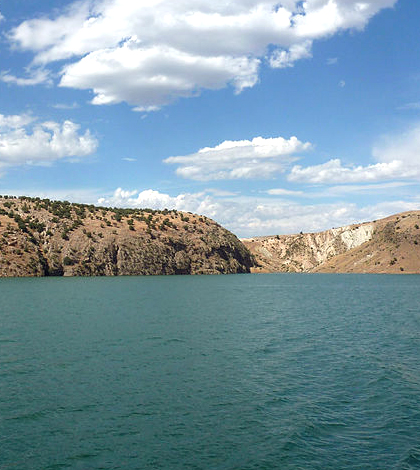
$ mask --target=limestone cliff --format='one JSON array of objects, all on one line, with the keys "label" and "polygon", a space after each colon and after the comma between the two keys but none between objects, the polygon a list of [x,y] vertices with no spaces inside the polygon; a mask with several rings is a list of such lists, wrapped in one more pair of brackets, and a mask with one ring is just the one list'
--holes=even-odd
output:
[{"label": "limestone cliff", "polygon": [[317,233],[303,233],[292,235],[282,235],[250,238],[241,240],[254,256],[258,265],[253,272],[323,272],[420,273],[420,211],[411,211],[376,221],[336,228]]},{"label": "limestone cliff", "polygon": [[26,197],[16,198],[4,196],[0,198],[0,276],[40,276],[51,275],[62,276],[189,274],[248,273],[253,263],[250,253],[234,235],[208,218],[193,214],[172,210],[157,211],[148,209],[113,209]]}]

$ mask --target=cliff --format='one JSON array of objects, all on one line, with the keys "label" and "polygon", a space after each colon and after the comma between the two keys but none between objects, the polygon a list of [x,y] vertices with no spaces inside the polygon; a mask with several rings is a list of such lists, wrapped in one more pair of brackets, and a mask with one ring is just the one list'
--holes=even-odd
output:
[{"label": "cliff", "polygon": [[391,216],[377,221],[351,225],[332,229],[317,233],[306,233],[249,238],[241,240],[254,256],[258,267],[254,268],[253,272],[323,272],[392,273],[420,273],[420,211],[412,211]]},{"label": "cliff", "polygon": [[231,233],[208,218],[193,214],[172,210],[157,211],[148,209],[114,209],[35,198],[0,196],[0,276],[62,276],[190,274],[247,273],[253,264],[251,255],[241,242]]}]

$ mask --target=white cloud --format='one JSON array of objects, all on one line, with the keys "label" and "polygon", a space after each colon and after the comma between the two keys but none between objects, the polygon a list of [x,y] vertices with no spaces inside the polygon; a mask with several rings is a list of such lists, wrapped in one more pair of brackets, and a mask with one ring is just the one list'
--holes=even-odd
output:
[{"label": "white cloud", "polygon": [[252,140],[232,141],[225,141],[214,147],[206,147],[191,155],[170,157],[164,160],[165,163],[179,165],[176,172],[179,176],[195,180],[203,181],[229,179],[269,178],[275,174],[284,171],[287,165],[296,160],[294,154],[308,150],[311,146],[310,142],[303,143],[293,136],[289,140],[281,137],[269,138],[256,137]]},{"label": "white cloud", "polygon": [[32,116],[27,114],[17,115],[13,115],[5,116],[0,113],[0,132],[9,129],[16,129],[27,126],[36,119]]},{"label": "white cloud", "polygon": [[393,194],[394,198],[397,194],[404,195],[408,194],[407,188],[412,193],[415,182],[408,182],[394,181],[393,182],[366,184],[343,184],[334,186],[320,187],[318,186],[305,189],[305,191],[297,190],[288,190],[281,188],[275,188],[265,191],[265,193],[274,196],[282,196],[292,198],[298,198],[312,200],[315,198],[320,199],[328,199],[352,195],[364,195],[368,194],[372,195],[383,194]]},{"label": "white cloud", "polygon": [[38,197],[42,199],[47,198],[53,200],[65,201],[70,201],[74,203],[91,204],[95,204],[102,193],[103,195],[103,189],[69,188],[45,188],[45,187],[33,189],[28,189],[28,187],[22,188],[9,188],[2,186],[1,192],[8,195]]},{"label": "white cloud", "polygon": [[80,157],[92,154],[96,150],[98,143],[88,130],[83,134],[79,133],[80,126],[68,120],[62,123],[50,122],[37,123],[35,118],[27,115],[0,116],[0,168],[27,164],[36,165],[45,165],[57,160],[69,157]]},{"label": "white cloud", "polygon": [[111,196],[99,198],[97,203],[101,205],[120,207],[139,208],[163,209],[167,208],[194,212],[205,213],[199,210],[208,205],[210,198],[203,193],[191,194],[190,193],[182,194],[173,197],[169,195],[152,189],[144,190],[140,192],[136,190],[124,190],[118,187]]},{"label": "white cloud", "polygon": [[306,194],[302,191],[288,190],[281,188],[274,188],[266,191],[266,193],[270,195],[281,196],[303,196]]},{"label": "white cloud", "polygon": [[312,47],[312,41],[307,40],[302,43],[293,45],[287,50],[276,50],[271,56],[269,60],[270,66],[273,68],[282,68],[293,67],[295,62],[301,59],[310,58],[312,57],[311,49]]},{"label": "white cloud", "polygon": [[97,204],[111,206],[137,208],[174,209],[192,212],[208,216],[235,233],[239,236],[244,237],[263,235],[319,231],[358,222],[373,220],[402,211],[420,209],[420,198],[410,201],[392,201],[360,207],[353,203],[301,204],[274,197],[270,198],[236,197],[223,198],[210,195],[206,192],[181,194],[173,196],[151,189],[143,191],[125,191],[119,187],[111,196],[100,198]]},{"label": "white cloud", "polygon": [[334,159],[325,163],[304,168],[299,165],[294,166],[288,176],[288,181],[322,184],[344,183],[365,182],[371,182],[402,177],[412,176],[410,172],[405,171],[401,161],[395,160],[389,163],[379,163],[366,166],[355,166],[347,167],[343,166],[340,159]]},{"label": "white cloud", "polygon": [[28,73],[29,76],[25,78],[17,77],[7,72],[0,72],[0,81],[7,83],[14,84],[20,86],[32,86],[42,84],[52,84],[49,71],[44,69],[39,68],[32,70]]},{"label": "white cloud", "polygon": [[236,196],[239,194],[236,192],[215,188],[206,188],[204,192],[209,193],[215,196],[222,197]]},{"label": "white cloud", "polygon": [[364,221],[369,221],[385,217],[403,211],[420,209],[420,196],[406,200],[384,201],[378,204],[359,206],[352,202],[328,203],[317,204],[312,202],[308,204],[298,203],[278,197],[247,197],[231,194],[217,194],[210,190],[197,193],[184,193],[173,196],[151,189],[142,191],[117,189],[112,194],[104,196],[104,191],[100,189],[41,189],[32,190],[3,188],[3,194],[24,195],[83,203],[114,207],[174,209],[205,215],[213,219],[239,236],[244,237],[317,231]]},{"label": "white cloud", "polygon": [[126,157],[122,158],[123,161],[132,162],[136,162],[137,160],[136,158]]},{"label": "white cloud", "polygon": [[76,189],[40,190],[35,191],[4,189],[4,194],[27,195],[85,203],[95,203],[102,206],[139,208],[174,209],[205,215],[213,219],[239,236],[244,237],[318,231],[364,221],[370,221],[408,210],[418,210],[420,206],[420,197],[407,200],[384,201],[378,204],[359,206],[351,202],[302,204],[276,197],[245,197],[237,195],[218,196],[207,191],[196,193],[184,193],[173,196],[151,189],[140,191],[118,188],[113,194],[100,197],[101,190]]},{"label": "white cloud", "polygon": [[344,88],[346,86],[346,82],[344,80],[340,80],[339,84],[338,84],[340,88]]},{"label": "white cloud", "polygon": [[[62,71],[61,85],[74,88],[91,89],[95,93],[93,104],[106,104],[126,101],[141,110],[153,110],[179,97],[194,96],[202,89],[217,89],[231,84],[237,92],[257,84],[259,63],[265,57],[272,67],[290,67],[298,60],[311,57],[311,41],[351,28],[363,28],[372,16],[382,9],[393,6],[397,0],[310,0],[303,2],[296,0],[286,0],[280,3],[272,0],[235,0],[228,2],[221,0],[147,0],[80,0],[71,4],[58,16],[31,19],[23,22],[9,32],[8,37],[14,48],[35,53],[32,66],[44,67],[53,61],[67,61]],[[24,85],[25,80],[6,73],[5,78]],[[270,56],[266,57],[268,49],[272,51]]]},{"label": "white cloud", "polygon": [[394,135],[382,138],[381,142],[374,146],[372,154],[377,162],[366,166],[344,166],[340,159],[333,159],[323,164],[305,167],[298,165],[294,166],[288,176],[288,180],[294,182],[324,184],[372,182],[399,179],[418,179],[420,175],[420,123],[402,134]]},{"label": "white cloud", "polygon": [[390,192],[395,195],[397,190],[404,191],[405,188],[410,187],[416,183],[408,182],[403,182],[395,181],[395,182],[367,184],[348,184],[329,187],[318,193],[309,193],[308,196],[317,197],[332,197],[353,194],[389,194]]},{"label": "white cloud", "polygon": [[420,122],[403,133],[395,135],[384,136],[374,147],[372,153],[376,161],[389,163],[396,160],[401,162],[406,169],[410,168],[420,170]]},{"label": "white cloud", "polygon": [[230,57],[226,56],[204,57],[178,51],[171,48],[158,46],[149,48],[131,47],[130,40],[117,48],[98,51],[88,55],[79,61],[64,68],[60,86],[82,89],[93,89],[95,94],[92,103],[97,105],[117,103],[123,101],[135,106],[136,111],[153,111],[166,104],[170,103],[177,97],[188,97],[198,93],[201,88],[218,89],[231,82],[237,93],[257,82],[259,60],[245,57]]}]

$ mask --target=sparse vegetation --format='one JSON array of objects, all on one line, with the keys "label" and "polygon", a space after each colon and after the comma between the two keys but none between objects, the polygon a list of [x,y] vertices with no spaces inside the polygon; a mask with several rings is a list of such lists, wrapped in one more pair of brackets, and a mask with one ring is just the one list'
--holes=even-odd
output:
[{"label": "sparse vegetation", "polygon": [[[171,210],[105,208],[46,199],[23,197],[19,199],[12,197],[0,198],[0,247],[2,255],[0,266],[0,275],[9,275],[8,266],[14,266],[15,273],[21,271],[27,275],[62,275],[72,266],[71,273],[85,275],[116,274],[145,274],[178,273],[174,257],[176,250],[186,251],[181,259],[193,258],[185,264],[191,272],[227,272],[246,271],[251,264],[249,256],[246,251],[241,254],[248,258],[247,265],[241,265],[235,258],[244,249],[235,238],[223,241],[223,248],[218,248],[221,242],[228,233],[223,231],[216,237],[203,236],[203,247],[192,249],[188,255],[189,246],[196,246],[199,234],[205,235],[204,224],[211,224],[206,218]],[[174,244],[170,244],[167,234],[174,231]],[[135,238],[127,237],[126,226],[130,232],[138,232]],[[219,254],[224,250],[232,250],[221,259]],[[123,246],[119,245],[121,237],[126,237]],[[216,244],[214,251],[208,249],[211,244]],[[124,253],[121,259],[117,254],[121,249]],[[61,251],[67,254],[61,259]],[[179,272],[186,273],[185,267]],[[207,254],[200,253],[204,248]],[[134,245],[132,240],[138,240]]]},{"label": "sparse vegetation", "polygon": [[63,259],[63,265],[65,266],[69,266],[74,265],[74,260],[67,256]]},{"label": "sparse vegetation", "polygon": [[[258,237],[244,241],[246,246],[250,248],[260,266],[259,270],[272,271],[288,271],[292,270],[312,272],[400,272],[400,264],[406,272],[420,272],[420,267],[416,245],[420,246],[420,240],[415,232],[420,224],[420,210],[398,216],[391,216],[377,221],[364,224],[354,224],[349,230],[359,229],[357,234],[353,235],[346,229],[345,239],[341,237],[341,228],[329,231],[312,234],[308,232],[303,238],[301,234],[264,237]],[[359,235],[370,232],[369,238],[358,241]],[[304,242],[301,251],[296,242],[300,237]],[[361,245],[352,243],[349,247],[345,244],[353,240]],[[361,230],[366,226],[366,232]]]}]

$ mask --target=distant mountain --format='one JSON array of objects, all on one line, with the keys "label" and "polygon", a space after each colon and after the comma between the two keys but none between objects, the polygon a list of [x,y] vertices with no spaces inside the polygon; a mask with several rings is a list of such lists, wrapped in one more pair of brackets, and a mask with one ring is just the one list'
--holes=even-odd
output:
[{"label": "distant mountain", "polygon": [[254,256],[258,267],[253,268],[252,272],[321,272],[342,273],[346,272],[363,273],[420,273],[420,211],[412,211],[394,215],[380,220],[332,229],[317,233],[303,233],[292,235],[283,235],[249,238],[241,240]]},{"label": "distant mountain", "polygon": [[106,208],[37,198],[0,196],[0,276],[62,276],[194,274],[240,273],[249,272],[253,263],[252,256],[237,237],[208,218],[194,214],[172,210],[130,209]]}]

